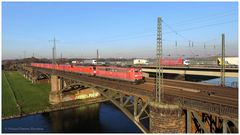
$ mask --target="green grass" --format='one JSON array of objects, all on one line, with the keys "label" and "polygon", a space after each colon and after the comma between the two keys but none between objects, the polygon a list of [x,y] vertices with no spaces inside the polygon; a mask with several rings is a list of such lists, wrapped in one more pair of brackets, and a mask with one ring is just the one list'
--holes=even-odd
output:
[{"label": "green grass", "polygon": [[2,116],[5,116],[18,115],[20,112],[19,108],[17,106],[16,100],[14,96],[13,92],[9,84],[5,75],[5,72],[3,72],[2,77]]},{"label": "green grass", "polygon": [[[31,81],[25,79],[21,74],[16,71],[4,71],[6,76],[7,77],[12,89],[16,95],[16,99],[19,104],[21,107],[23,113],[28,113],[42,110],[46,108],[49,104],[49,100],[50,84],[32,84]],[[4,101],[3,104],[3,105],[8,103]]]}]

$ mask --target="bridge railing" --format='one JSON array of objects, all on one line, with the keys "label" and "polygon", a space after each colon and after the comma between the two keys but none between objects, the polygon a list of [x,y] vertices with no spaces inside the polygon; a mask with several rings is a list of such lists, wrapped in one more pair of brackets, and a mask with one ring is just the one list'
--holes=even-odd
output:
[{"label": "bridge railing", "polygon": [[237,119],[238,117],[238,107],[231,106],[227,105],[224,105],[220,103],[213,103],[205,101],[197,100],[184,97],[180,97],[166,94],[164,96],[165,101],[169,103],[175,103],[179,104],[182,108],[195,110],[198,111],[206,113],[218,115],[221,117],[223,117],[233,119]]}]

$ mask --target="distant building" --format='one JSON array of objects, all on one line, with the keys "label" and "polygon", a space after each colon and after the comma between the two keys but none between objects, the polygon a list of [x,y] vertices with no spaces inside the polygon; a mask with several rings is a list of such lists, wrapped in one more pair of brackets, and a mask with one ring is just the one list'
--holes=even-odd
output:
[{"label": "distant building", "polygon": [[96,65],[97,63],[97,61],[95,60],[85,60],[84,59],[83,64]]},{"label": "distant building", "polygon": [[134,59],[133,62],[134,65],[148,65],[149,63],[149,61],[145,59]]}]

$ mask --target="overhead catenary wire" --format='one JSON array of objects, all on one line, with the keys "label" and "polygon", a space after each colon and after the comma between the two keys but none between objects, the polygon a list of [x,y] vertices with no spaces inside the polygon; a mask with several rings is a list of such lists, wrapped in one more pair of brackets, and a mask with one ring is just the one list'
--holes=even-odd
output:
[{"label": "overhead catenary wire", "polygon": [[[194,47],[194,43],[198,41],[189,40],[185,37],[187,36],[184,36],[178,32],[180,32],[190,30],[197,29],[205,27],[207,27],[219,25],[230,23],[237,22],[237,20],[232,20],[230,21],[224,22],[212,24],[205,25],[196,27],[188,28],[189,29],[176,30],[172,28],[174,27],[172,27],[164,21],[163,22],[171,31],[172,32],[167,32],[164,34],[173,33],[174,33],[178,36],[186,40],[186,43],[188,40],[189,44],[189,47]],[[204,47],[205,48],[207,42],[209,42],[217,40],[219,38],[215,38],[207,41],[201,42],[197,42],[199,43],[203,43],[205,44]]]},{"label": "overhead catenary wire", "polygon": [[[184,24],[186,24],[190,21],[197,21],[198,24],[199,20],[199,19],[203,19],[212,20],[217,18],[213,18],[217,16],[222,18],[224,16],[235,14],[236,14],[235,11],[230,11],[232,12],[228,12],[213,14],[206,16],[204,16],[196,18],[188,19],[184,21],[182,21],[179,23],[174,24],[174,26],[180,24],[181,24],[181,26]],[[109,37],[110,39],[111,37],[111,39],[116,37],[118,38],[122,36],[126,36],[122,34],[123,35],[117,35]],[[153,29],[154,31],[155,27],[151,27],[147,29]],[[136,36],[134,35],[139,34],[137,33],[136,33],[131,36]],[[154,35],[156,33],[150,33]],[[145,34],[145,31],[144,33],[140,33],[141,34]],[[207,19],[210,18],[212,19]]]},{"label": "overhead catenary wire", "polygon": [[[95,41],[98,43],[106,43],[111,42],[122,41],[136,39],[146,37],[153,37],[155,36],[155,32],[151,32],[147,33],[141,33],[128,37],[118,37],[114,39],[115,38],[112,38],[100,41]],[[185,42],[189,42],[189,40],[181,34],[178,32],[188,31],[202,28],[206,27],[217,26],[230,23],[236,22],[236,20],[230,22],[226,22],[220,23],[205,25],[196,27],[187,28],[187,29],[178,30],[163,32],[164,35],[169,34],[176,33],[174,34],[178,35],[184,39],[185,39]],[[206,42],[208,41],[193,41],[196,43],[201,43]],[[165,40],[163,39],[163,41],[167,41]]]},{"label": "overhead catenary wire", "polygon": [[[234,20],[236,19],[224,22],[217,23],[204,25],[195,27],[188,28],[179,30],[177,32],[189,31],[198,29],[203,28],[214,26],[216,26],[226,24],[237,22],[239,20]],[[165,32],[167,33],[163,33],[165,34],[174,33],[172,32]]]},{"label": "overhead catenary wire", "polygon": [[193,18],[188,20],[182,21],[178,23],[175,23],[174,26],[177,26],[182,25],[180,26],[194,24],[199,23],[211,21],[218,19],[225,19],[222,17],[229,17],[227,16],[237,15],[237,12],[235,11],[231,12],[226,12],[222,13],[218,14],[220,13],[216,14],[207,16],[203,16],[198,18]]}]

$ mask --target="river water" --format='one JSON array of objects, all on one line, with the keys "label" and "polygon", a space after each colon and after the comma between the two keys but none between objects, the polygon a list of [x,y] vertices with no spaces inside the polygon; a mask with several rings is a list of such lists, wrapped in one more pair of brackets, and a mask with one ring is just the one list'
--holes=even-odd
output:
[{"label": "river water", "polygon": [[76,133],[141,133],[141,131],[134,125],[132,121],[127,118],[120,110],[110,103],[106,102],[107,103],[98,103],[84,106],[72,109],[65,110],[33,115],[15,119],[5,120],[2,121],[2,132],[11,132],[9,133],[22,132],[34,132],[47,133],[51,132]]},{"label": "river water", "polygon": [[[50,133],[54,132],[61,133],[141,133],[141,131],[136,127],[134,123],[130,120],[117,108],[109,102],[99,103],[84,106],[72,109],[65,110],[27,116],[21,118],[17,118],[8,120],[2,120],[2,132],[5,133],[32,133],[30,132],[39,133]],[[238,78],[226,78],[226,85],[231,86],[233,82],[238,82]],[[219,84],[220,80],[219,78],[206,81],[202,82],[214,84]]]},{"label": "river water", "polygon": [[[226,77],[225,80],[225,86],[230,87],[238,88],[238,78],[236,77]],[[221,79],[219,78],[215,78],[217,79],[206,80],[208,81],[202,81],[203,83],[214,84],[220,84]]]}]

